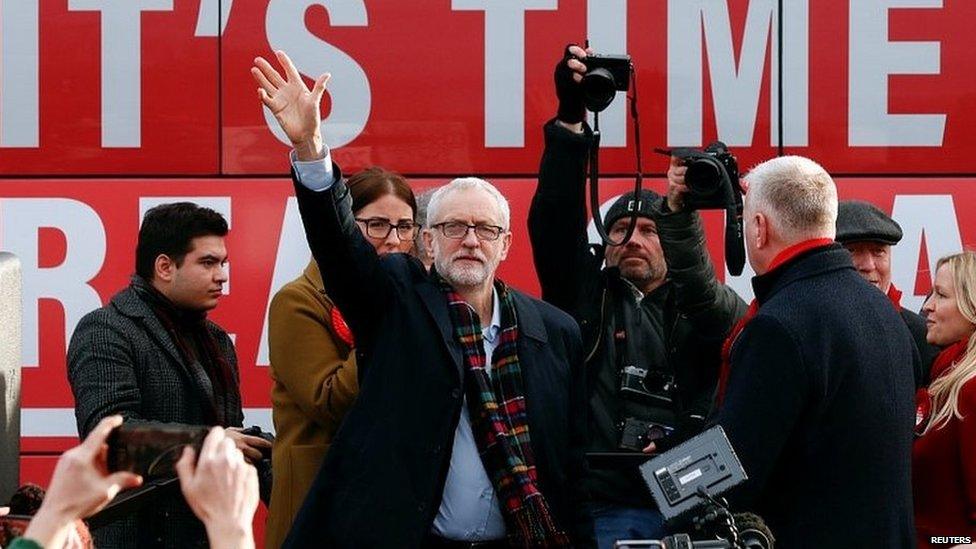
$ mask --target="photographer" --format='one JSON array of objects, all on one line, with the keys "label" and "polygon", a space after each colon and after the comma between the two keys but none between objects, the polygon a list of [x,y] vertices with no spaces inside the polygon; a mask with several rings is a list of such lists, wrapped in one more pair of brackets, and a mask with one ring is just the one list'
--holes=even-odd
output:
[{"label": "photographer", "polygon": [[[585,112],[579,83],[586,70],[584,49],[571,45],[555,73],[559,109],[557,118],[544,127],[546,146],[540,166],[539,185],[529,213],[529,232],[544,299],[570,313],[580,325],[584,341],[589,409],[589,437],[587,448],[590,453],[642,449],[647,439],[633,437],[655,431],[672,433],[657,446],[666,446],[699,432],[711,407],[719,367],[722,342],[732,325],[745,311],[745,304],[732,290],[718,282],[705,246],[699,214],[682,208],[685,168],[674,158],[668,173],[669,185],[667,200],[647,189],[641,194],[636,229],[627,244],[605,249],[606,268],[602,268],[603,253],[592,254],[586,235],[585,174],[593,134],[583,121]],[[651,504],[651,497],[635,468],[591,471],[586,483],[594,503],[592,509],[600,548],[607,547],[620,538],[661,537],[664,521]],[[632,193],[619,198],[607,213],[606,224],[613,239],[623,237],[631,218],[626,206],[633,201]]]}]

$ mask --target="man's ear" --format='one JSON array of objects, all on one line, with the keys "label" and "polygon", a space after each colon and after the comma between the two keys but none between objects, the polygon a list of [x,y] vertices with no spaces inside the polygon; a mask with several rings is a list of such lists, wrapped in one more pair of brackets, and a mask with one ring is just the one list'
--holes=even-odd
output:
[{"label": "man's ear", "polygon": [[764,248],[769,244],[770,238],[770,227],[767,217],[761,213],[756,213],[755,215],[754,224],[756,228],[756,234],[750,236],[756,240],[754,240],[755,248],[760,250]]},{"label": "man's ear", "polygon": [[174,276],[175,271],[177,268],[176,262],[171,259],[167,254],[159,254],[154,261],[154,278],[163,282],[171,282]]},{"label": "man's ear", "polygon": [[502,247],[500,252],[499,261],[502,261],[506,259],[509,251],[512,239],[512,234],[509,230],[502,235]]}]

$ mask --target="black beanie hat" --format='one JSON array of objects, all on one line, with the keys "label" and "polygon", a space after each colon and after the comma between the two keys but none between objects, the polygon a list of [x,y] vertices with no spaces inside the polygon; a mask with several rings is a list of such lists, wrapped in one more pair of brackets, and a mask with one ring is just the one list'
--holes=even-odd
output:
[{"label": "black beanie hat", "polygon": [[[620,218],[628,217],[632,214],[630,205],[633,201],[634,194],[632,191],[623,195],[612,204],[605,216],[605,225],[608,231]],[[648,189],[642,189],[640,204],[637,213],[638,217],[644,217],[652,220],[660,211],[661,195]]]}]

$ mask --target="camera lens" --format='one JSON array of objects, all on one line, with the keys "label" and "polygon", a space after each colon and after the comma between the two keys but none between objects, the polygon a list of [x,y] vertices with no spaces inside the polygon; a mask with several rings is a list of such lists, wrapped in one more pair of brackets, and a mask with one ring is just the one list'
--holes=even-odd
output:
[{"label": "camera lens", "polygon": [[581,83],[584,103],[589,111],[596,112],[600,112],[606,108],[613,100],[617,92],[617,88],[615,80],[612,74],[607,69],[601,68],[597,68],[590,71],[585,74]]},{"label": "camera lens", "polygon": [[689,162],[685,176],[685,182],[688,187],[690,192],[703,197],[711,196],[719,190],[722,180],[722,174],[719,170],[719,166],[707,160],[701,159]]}]

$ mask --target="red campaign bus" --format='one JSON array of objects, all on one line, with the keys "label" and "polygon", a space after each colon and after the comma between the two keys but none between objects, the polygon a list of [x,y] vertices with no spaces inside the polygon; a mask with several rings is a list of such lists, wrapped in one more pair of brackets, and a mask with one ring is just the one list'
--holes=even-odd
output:
[{"label": "red campaign bus", "polygon": [[[309,81],[327,70],[333,74],[323,108],[326,140],[347,172],[375,164],[407,174],[418,191],[457,176],[475,174],[495,182],[511,202],[515,245],[499,274],[514,285],[538,294],[525,223],[542,146],[542,124],[556,112],[551,71],[567,43],[587,39],[598,52],[631,54],[637,71],[647,184],[663,191],[667,159],[649,152],[650,147],[701,146],[719,137],[733,149],[744,169],[779,153],[814,157],[836,176],[841,197],[867,199],[893,215],[906,234],[893,253],[894,283],[905,292],[904,306],[917,311],[930,286],[935,259],[973,244],[976,237],[976,146],[975,71],[970,67],[976,36],[967,25],[976,18],[976,2],[865,0],[674,0],[650,2],[619,0],[470,0],[394,2],[303,0],[132,0],[125,2],[24,0],[4,3],[0,13],[0,250],[15,253],[22,262],[24,299],[21,481],[47,482],[58,454],[77,440],[72,396],[65,375],[65,346],[78,320],[128,283],[141,213],[159,203],[185,198],[215,208],[229,219],[230,280],[226,295],[210,317],[234,335],[240,362],[246,422],[271,429],[266,306],[276,290],[299,273],[309,258],[287,172],[287,141],[261,106],[248,70],[254,58],[285,49]],[[630,186],[634,153],[624,99],[620,96],[601,117],[603,200],[607,202]],[[731,278],[723,267],[721,212],[705,213],[710,250],[724,280],[750,299],[749,275]]]}]

